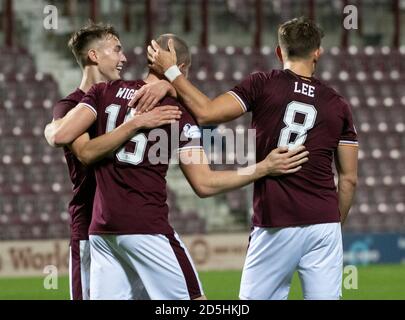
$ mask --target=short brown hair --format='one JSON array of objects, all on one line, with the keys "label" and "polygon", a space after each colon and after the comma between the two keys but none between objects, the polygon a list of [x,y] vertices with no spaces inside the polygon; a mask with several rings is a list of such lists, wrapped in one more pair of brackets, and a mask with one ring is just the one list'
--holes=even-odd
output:
[{"label": "short brown hair", "polygon": [[179,37],[174,34],[163,34],[158,37],[156,41],[162,49],[167,50],[168,50],[168,43],[169,39],[173,39],[173,44],[176,52],[177,60],[177,64],[180,64],[179,65],[184,63],[186,67],[190,66],[191,62],[191,56],[187,43]]},{"label": "short brown hair", "polygon": [[82,68],[88,64],[87,56],[87,51],[90,44],[95,40],[102,39],[110,35],[114,36],[119,38],[119,35],[112,25],[108,24],[96,23],[90,22],[72,35],[68,43],[68,47],[70,48],[76,59],[78,63]]},{"label": "short brown hair", "polygon": [[287,55],[289,59],[300,58],[308,58],[310,53],[320,47],[322,39],[324,35],[323,31],[311,20],[304,17],[299,17],[286,22],[279,27],[278,34],[278,38],[280,47]]}]

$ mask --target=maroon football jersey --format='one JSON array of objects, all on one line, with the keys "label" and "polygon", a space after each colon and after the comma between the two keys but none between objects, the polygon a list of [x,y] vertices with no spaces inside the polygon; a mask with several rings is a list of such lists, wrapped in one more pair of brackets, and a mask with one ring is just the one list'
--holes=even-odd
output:
[{"label": "maroon football jersey", "polygon": [[256,181],[254,185],[254,208],[253,225],[260,227],[283,227],[312,224],[339,222],[340,218],[337,193],[332,170],[333,157],[339,144],[357,145],[357,135],[354,127],[350,108],[347,102],[331,88],[314,78],[307,78],[301,77],[289,70],[274,70],[268,73],[260,72],[252,74],[239,85],[232,89],[229,93],[238,100],[244,110],[252,112],[252,126],[256,131],[256,154],[258,162],[262,160],[275,148],[279,146],[293,146],[304,144],[309,152],[309,160],[300,171],[294,174],[277,177],[265,177]]},{"label": "maroon football jersey", "polygon": [[[149,156],[153,154],[160,155],[168,160],[175,149],[194,148],[201,148],[200,133],[192,116],[174,99],[167,97],[162,100],[160,105],[178,105],[182,111],[182,117],[177,125],[179,129],[177,136],[172,137],[170,124],[157,129],[166,135],[169,141],[163,141],[159,138],[154,137],[156,130],[139,130],[131,140],[126,143],[112,155],[106,158],[94,166],[97,184],[93,212],[93,216],[89,234],[171,234],[173,230],[168,221],[168,207],[166,203],[167,195],[165,178],[168,168],[168,162],[160,162]],[[99,136],[111,131],[132,116],[132,109],[127,106],[135,91],[146,83],[140,80],[134,81],[120,80],[93,86],[81,102],[89,107],[96,115],[96,129]],[[178,142],[178,146],[170,143],[173,138]],[[154,152],[158,145],[162,146],[158,152]]]},{"label": "maroon football jersey", "polygon": [[[88,239],[88,230],[90,225],[96,182],[93,170],[92,169],[81,164],[68,147],[64,147],[64,152],[68,167],[70,178],[73,184],[73,197],[69,204],[68,209],[71,219],[71,237],[75,240],[84,240]],[[66,97],[58,102],[53,109],[53,118],[58,119],[63,117],[81,101],[85,94],[82,90],[77,89]]]}]

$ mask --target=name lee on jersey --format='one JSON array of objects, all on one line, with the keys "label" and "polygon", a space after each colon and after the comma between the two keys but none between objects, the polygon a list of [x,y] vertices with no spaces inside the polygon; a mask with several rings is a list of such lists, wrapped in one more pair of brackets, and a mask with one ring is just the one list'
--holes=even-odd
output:
[{"label": "name lee on jersey", "polygon": [[306,95],[310,97],[314,97],[315,93],[315,87],[304,83],[295,82],[295,84],[294,93],[298,93]]}]

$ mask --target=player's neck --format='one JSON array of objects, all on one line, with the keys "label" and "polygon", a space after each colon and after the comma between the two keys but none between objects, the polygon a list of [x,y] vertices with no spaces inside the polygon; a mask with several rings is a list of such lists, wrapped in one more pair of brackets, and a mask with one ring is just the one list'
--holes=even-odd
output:
[{"label": "player's neck", "polygon": [[300,61],[298,62],[289,61],[285,61],[283,68],[285,69],[289,69],[290,70],[296,74],[304,77],[309,78],[313,76],[314,70],[313,63]]},{"label": "player's neck", "polygon": [[84,92],[88,92],[93,85],[98,83],[107,81],[101,74],[97,68],[96,66],[86,66],[83,71],[83,74],[80,86],[78,87]]},{"label": "player's neck", "polygon": [[149,83],[156,82],[156,81],[164,79],[162,76],[158,75],[152,71],[150,71],[147,76],[144,80],[145,83]]}]

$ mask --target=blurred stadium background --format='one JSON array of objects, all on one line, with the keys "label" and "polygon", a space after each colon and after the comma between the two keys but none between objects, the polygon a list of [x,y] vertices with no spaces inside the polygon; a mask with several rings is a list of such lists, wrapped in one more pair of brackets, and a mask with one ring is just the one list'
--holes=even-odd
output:
[{"label": "blurred stadium background", "polygon": [[[55,102],[78,86],[81,76],[80,71],[66,45],[70,35],[90,18],[95,21],[110,22],[119,30],[128,61],[124,71],[124,79],[142,78],[146,71],[145,44],[159,34],[171,32],[182,36],[191,45],[192,57],[191,81],[211,98],[228,90],[251,72],[281,67],[274,54],[278,24],[293,17],[304,15],[315,18],[326,33],[323,44],[325,52],[319,63],[316,76],[332,85],[351,103],[360,141],[359,184],[356,199],[344,229],[345,263],[359,265],[359,289],[354,291],[345,290],[344,298],[405,299],[405,133],[405,0],[273,0],[94,0],[90,1],[2,0],[0,4],[0,292],[0,299],[68,299],[66,273],[69,231],[67,205],[71,197],[71,187],[62,151],[49,148],[43,137],[43,128],[52,118],[52,107]],[[252,191],[250,187],[207,199],[197,198],[177,166],[172,166],[168,175],[168,199],[172,224],[188,245],[199,269],[209,298],[236,299],[250,225]],[[62,277],[59,292],[44,291],[42,283],[44,265],[57,264]],[[227,127],[244,136],[250,123],[249,114],[238,120],[218,126],[216,130],[219,136]],[[358,29],[346,30],[343,26],[345,5],[354,5],[358,10]],[[44,7],[54,4],[58,11],[57,29],[44,29]],[[235,155],[212,149],[211,157],[231,160]],[[292,297],[298,297],[299,286],[295,280]],[[218,171],[230,165],[213,165]]]}]

